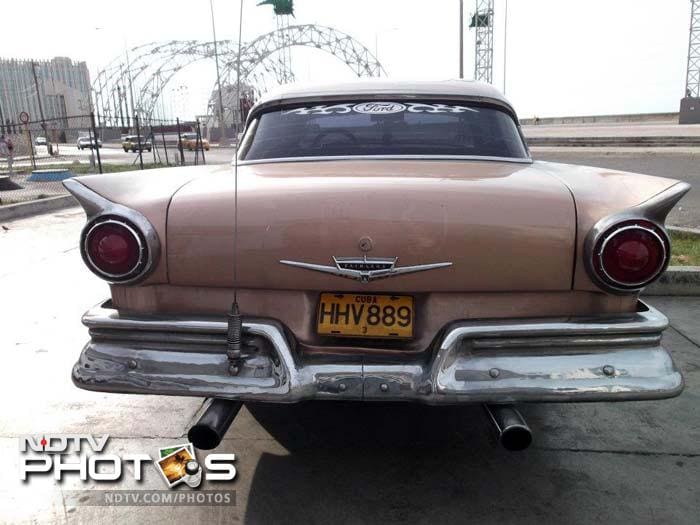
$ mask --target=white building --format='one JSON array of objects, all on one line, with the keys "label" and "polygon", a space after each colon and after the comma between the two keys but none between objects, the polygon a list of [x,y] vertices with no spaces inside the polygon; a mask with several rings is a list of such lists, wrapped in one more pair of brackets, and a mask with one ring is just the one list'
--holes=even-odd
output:
[{"label": "white building", "polygon": [[[75,62],[65,57],[57,57],[50,60],[36,60],[0,59],[0,118],[3,123],[18,123],[20,112],[27,112],[33,122],[40,120],[39,98],[40,98],[45,120],[63,119],[68,116],[89,114],[91,110],[90,79],[86,62]],[[39,93],[37,97],[37,85]]]}]

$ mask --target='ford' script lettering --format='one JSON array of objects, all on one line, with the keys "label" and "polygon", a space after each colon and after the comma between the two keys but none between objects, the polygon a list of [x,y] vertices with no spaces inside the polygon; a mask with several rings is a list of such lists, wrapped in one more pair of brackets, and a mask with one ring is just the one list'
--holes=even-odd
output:
[{"label": "'ford' script lettering", "polygon": [[406,110],[406,106],[403,104],[392,102],[366,102],[353,106],[353,111],[365,114],[388,114],[401,112]]}]

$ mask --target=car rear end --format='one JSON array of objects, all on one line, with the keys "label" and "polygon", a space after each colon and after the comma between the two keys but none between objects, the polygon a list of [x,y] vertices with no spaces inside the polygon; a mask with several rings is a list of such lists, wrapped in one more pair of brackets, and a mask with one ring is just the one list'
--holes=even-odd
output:
[{"label": "car rear end", "polygon": [[[598,270],[632,286],[650,279],[666,264],[667,238],[650,213],[642,208],[632,229],[627,216],[613,221],[588,243],[595,249],[574,263],[578,234],[570,201],[552,189],[560,211],[550,202],[547,209],[559,219],[544,232],[532,211],[518,211],[515,200],[507,205],[520,213],[516,226],[491,220],[470,232],[463,225],[463,215],[400,210],[380,214],[373,198],[351,199],[346,209],[338,203],[318,224],[303,219],[304,211],[319,208],[288,185],[280,195],[296,196],[297,207],[268,194],[264,204],[240,195],[241,235],[237,286],[234,290],[231,220],[229,176],[213,174],[190,182],[160,206],[169,206],[168,220],[156,225],[144,216],[109,206],[89,220],[82,243],[87,265],[112,284],[112,299],[85,314],[92,339],[73,372],[77,385],[88,389],[286,402],[309,399],[410,400],[436,404],[443,403],[649,399],[676,396],[683,381],[660,340],[668,321],[661,313],[639,301],[635,289],[616,290],[595,280]],[[309,246],[325,246],[323,253],[347,255],[368,241],[382,254],[400,254],[394,269],[433,266],[426,270],[365,282],[326,271],[334,263],[314,254]],[[445,189],[467,209],[484,218],[487,213],[478,203],[487,195],[461,178]],[[230,306],[235,291],[243,313],[243,352],[239,357],[229,354]],[[376,271],[380,263],[372,255],[337,261],[341,269]],[[351,212],[385,228],[353,228],[343,218]],[[649,269],[633,267],[643,249],[651,253]],[[575,285],[578,268],[591,267],[587,283]],[[380,203],[388,192],[373,183],[371,192]],[[279,262],[290,261],[323,267],[324,271]],[[658,199],[678,198],[672,185]],[[154,202],[142,210],[160,217]],[[209,186],[210,178],[220,178],[220,185]],[[273,210],[285,210],[286,223]],[[347,241],[335,240],[341,231],[347,234]],[[455,188],[461,185],[470,189],[459,195]],[[536,178],[520,173],[526,183]],[[95,182],[87,184],[104,193]]]},{"label": "car rear end", "polygon": [[[333,93],[328,96],[289,94],[286,99],[272,97],[253,110],[242,142],[237,176],[226,166],[151,173],[147,176],[88,177],[66,183],[89,213],[80,247],[91,270],[112,283],[112,298],[84,315],[92,337],[72,373],[76,385],[92,390],[198,396],[289,403],[311,399],[418,401],[431,404],[656,399],[678,395],[684,381],[660,341],[667,318],[638,299],[639,290],[660,276],[668,263],[670,243],[663,224],[666,214],[689,187],[668,179],[586,168],[578,171],[530,160],[511,107],[490,88],[471,98],[459,94],[459,84],[434,95],[418,97],[415,92]],[[230,307],[235,298],[243,317]]]}]

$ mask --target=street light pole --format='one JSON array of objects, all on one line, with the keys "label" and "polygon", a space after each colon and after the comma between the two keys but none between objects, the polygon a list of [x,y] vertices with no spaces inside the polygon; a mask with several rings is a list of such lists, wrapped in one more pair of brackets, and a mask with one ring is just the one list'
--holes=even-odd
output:
[{"label": "street light pole", "polygon": [[226,130],[224,118],[224,110],[222,94],[222,89],[220,77],[220,73],[218,51],[218,47],[215,29],[215,22],[213,0],[210,0],[210,7],[212,26],[213,39],[216,68],[218,93],[219,105],[219,115],[220,135],[219,144],[222,145],[226,142]]},{"label": "street light pole", "polygon": [[36,70],[36,64],[34,60],[31,63],[32,68],[32,72],[35,86],[38,105],[41,121],[41,125],[44,132],[44,136],[46,136],[46,125],[41,98]]},{"label": "street light pole", "polygon": [[132,76],[130,65],[130,60],[129,55],[128,48],[125,49],[126,53],[127,70],[128,80],[128,85],[130,94],[131,104],[131,110],[132,118],[136,118],[137,115],[135,110],[134,101],[133,81]]},{"label": "street light pole", "polygon": [[459,77],[460,79],[464,78],[464,63],[463,59],[464,49],[464,45],[463,38],[464,40],[463,17],[463,0],[460,0],[459,29]]}]

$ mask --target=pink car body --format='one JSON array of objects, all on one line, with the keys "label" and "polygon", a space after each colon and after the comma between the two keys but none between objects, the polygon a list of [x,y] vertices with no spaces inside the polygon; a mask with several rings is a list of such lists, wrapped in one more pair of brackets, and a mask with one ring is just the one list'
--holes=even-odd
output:
[{"label": "pink car body", "polygon": [[[493,87],[465,81],[400,83],[384,81],[289,89],[267,97],[251,110],[238,158],[237,179],[232,166],[205,166],[79,177],[65,183],[89,216],[80,244],[88,267],[112,283],[111,298],[87,312],[83,319],[92,336],[73,370],[73,381],[81,388],[100,391],[211,397],[243,401],[293,402],[311,399],[420,401],[433,404],[550,401],[609,401],[674,397],[682,391],[683,379],[660,340],[668,320],[638,298],[641,289],[659,277],[668,263],[670,242],[664,228],[665,217],[690,186],[675,180],[611,170],[531,161],[512,106]],[[365,310],[345,327],[364,301],[385,304],[404,300],[404,333],[384,305],[379,313],[389,319],[369,328]],[[137,250],[125,274],[105,272],[100,257],[117,269],[120,243],[111,236],[134,235]],[[231,357],[227,341],[234,290],[242,315],[243,352]]]}]

